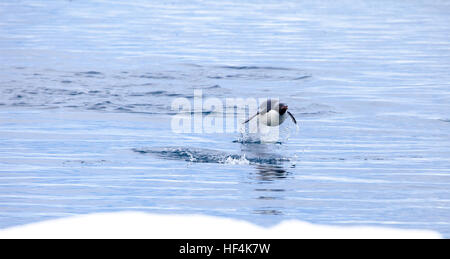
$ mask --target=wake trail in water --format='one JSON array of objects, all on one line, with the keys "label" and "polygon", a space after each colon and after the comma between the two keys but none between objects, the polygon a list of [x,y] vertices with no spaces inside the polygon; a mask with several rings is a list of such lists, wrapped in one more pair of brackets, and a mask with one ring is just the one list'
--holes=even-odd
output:
[{"label": "wake trail in water", "polygon": [[180,147],[165,147],[163,148],[134,148],[133,151],[142,154],[147,154],[154,155],[160,158],[175,160],[183,160],[188,162],[203,163],[235,164],[239,164],[243,165],[250,164],[280,164],[291,160],[291,158],[279,156],[275,154],[262,154],[256,155],[245,152],[242,154],[232,154],[225,152],[215,150],[198,148]]}]

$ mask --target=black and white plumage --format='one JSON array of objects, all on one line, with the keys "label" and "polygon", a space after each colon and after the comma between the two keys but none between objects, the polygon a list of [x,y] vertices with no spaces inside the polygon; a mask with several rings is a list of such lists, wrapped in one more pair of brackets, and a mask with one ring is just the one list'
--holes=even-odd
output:
[{"label": "black and white plumage", "polygon": [[267,99],[269,100],[263,102],[260,106],[259,111],[254,115],[245,121],[244,123],[246,123],[258,116],[259,122],[265,125],[270,126],[278,126],[283,123],[288,115],[289,115],[294,123],[297,124],[297,122],[293,115],[288,111],[287,112],[288,107],[285,103],[281,103],[277,100],[271,99]]}]

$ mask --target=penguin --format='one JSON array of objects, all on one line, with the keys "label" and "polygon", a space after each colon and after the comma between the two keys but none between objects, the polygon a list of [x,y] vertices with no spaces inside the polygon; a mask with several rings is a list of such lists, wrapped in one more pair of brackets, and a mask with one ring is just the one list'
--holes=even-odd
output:
[{"label": "penguin", "polygon": [[294,123],[297,124],[295,117],[288,111],[288,106],[285,104],[273,99],[268,99],[261,104],[259,110],[256,114],[252,116],[243,123],[244,124],[248,122],[257,116],[258,116],[259,121],[265,125],[270,126],[277,126],[281,125],[289,115]]}]

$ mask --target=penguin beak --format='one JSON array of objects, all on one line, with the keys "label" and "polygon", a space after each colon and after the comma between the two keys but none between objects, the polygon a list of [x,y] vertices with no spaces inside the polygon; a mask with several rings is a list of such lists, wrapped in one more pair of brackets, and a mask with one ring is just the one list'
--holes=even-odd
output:
[{"label": "penguin beak", "polygon": [[285,113],[287,111],[288,107],[287,105],[283,105],[283,107],[282,105],[280,109],[282,113]]}]

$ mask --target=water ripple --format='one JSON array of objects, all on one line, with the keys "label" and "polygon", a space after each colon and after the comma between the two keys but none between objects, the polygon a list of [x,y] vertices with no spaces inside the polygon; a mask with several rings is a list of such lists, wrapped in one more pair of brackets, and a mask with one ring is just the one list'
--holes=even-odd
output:
[{"label": "water ripple", "polygon": [[231,154],[215,150],[198,148],[180,147],[166,147],[164,148],[137,148],[131,149],[135,152],[143,154],[151,154],[161,158],[175,160],[183,160],[188,162],[203,163],[237,164],[263,164],[276,165],[290,160],[289,158],[274,156],[265,156],[253,157],[246,154]]}]

